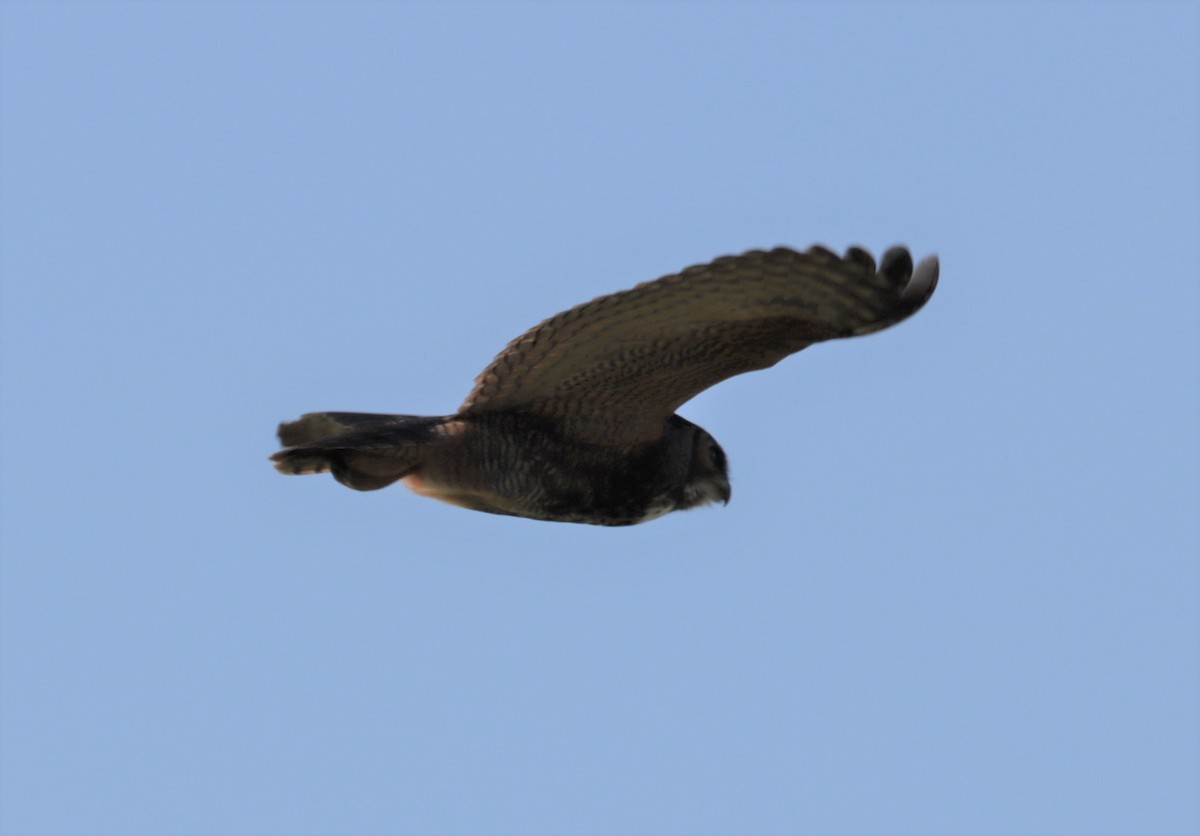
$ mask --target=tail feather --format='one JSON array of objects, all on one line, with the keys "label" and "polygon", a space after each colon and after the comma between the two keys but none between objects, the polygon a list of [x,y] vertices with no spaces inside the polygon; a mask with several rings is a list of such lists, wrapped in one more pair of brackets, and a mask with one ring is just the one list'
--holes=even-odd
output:
[{"label": "tail feather", "polygon": [[359,429],[405,426],[415,421],[428,420],[412,416],[366,413],[323,412],[306,414],[296,421],[281,423],[278,428],[278,436],[282,444],[287,447],[297,446],[343,434],[350,430]]},{"label": "tail feather", "polygon": [[445,419],[426,417],[334,412],[306,414],[296,421],[280,424],[278,436],[287,448],[271,456],[277,469],[283,474],[296,475],[330,472],[340,483],[357,490],[375,490],[385,487],[414,472],[419,463],[421,451],[435,436],[435,430]]},{"label": "tail feather", "polygon": [[377,490],[388,486],[412,473],[416,466],[402,457],[352,449],[300,448],[287,449],[272,456],[280,473],[295,475],[329,472],[343,485],[361,491]]}]

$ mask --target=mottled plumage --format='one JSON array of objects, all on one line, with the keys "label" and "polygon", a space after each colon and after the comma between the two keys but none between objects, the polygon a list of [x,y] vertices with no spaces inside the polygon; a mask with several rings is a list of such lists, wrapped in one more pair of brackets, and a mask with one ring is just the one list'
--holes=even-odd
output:
[{"label": "mottled plumage", "polygon": [[938,263],[931,255],[915,269],[906,248],[889,249],[878,271],[868,252],[853,247],[842,258],[819,246],[802,253],[784,248],[725,257],[572,308],[551,318],[511,342],[477,378],[475,387],[455,416],[427,417],[315,412],[278,428],[285,449],[272,457],[281,473],[298,474],[330,471],[343,485],[370,491],[402,479],[418,493],[477,510],[556,521],[622,526],[730,497],[725,454],[708,433],[673,412],[703,390],[733,375],[768,367],[789,355],[819,341],[871,333],[902,321],[923,306],[937,287]]}]

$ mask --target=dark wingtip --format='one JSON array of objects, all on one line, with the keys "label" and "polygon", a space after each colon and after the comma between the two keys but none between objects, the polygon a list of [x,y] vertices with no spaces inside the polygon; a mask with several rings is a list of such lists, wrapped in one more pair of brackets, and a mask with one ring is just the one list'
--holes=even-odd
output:
[{"label": "dark wingtip", "polygon": [[930,255],[922,259],[911,276],[901,295],[901,300],[908,305],[913,306],[913,310],[922,306],[932,295],[937,285],[940,268],[938,257],[934,255]]},{"label": "dark wingtip", "polygon": [[874,259],[870,252],[864,248],[859,246],[851,246],[847,250],[843,260],[857,265],[864,269],[866,273],[874,273],[876,270],[876,264]]},{"label": "dark wingtip", "polygon": [[900,246],[895,246],[888,249],[881,259],[879,272],[897,287],[903,287],[908,283],[913,271],[913,262],[911,254],[907,248]]},{"label": "dark wingtip", "polygon": [[899,298],[906,317],[921,307],[932,295],[936,287],[939,273],[939,262],[936,255],[930,255],[921,260],[915,267],[909,250],[901,246],[896,246],[887,250],[880,262],[879,274],[887,279],[899,292]]},{"label": "dark wingtip", "polygon": [[866,323],[849,331],[848,335],[863,335],[873,333],[901,322],[920,310],[933,294],[937,284],[939,272],[939,263],[936,255],[927,256],[915,266],[908,248],[897,246],[887,250],[882,257],[877,275],[885,281],[895,295],[891,299],[890,310],[882,314],[881,318]]}]

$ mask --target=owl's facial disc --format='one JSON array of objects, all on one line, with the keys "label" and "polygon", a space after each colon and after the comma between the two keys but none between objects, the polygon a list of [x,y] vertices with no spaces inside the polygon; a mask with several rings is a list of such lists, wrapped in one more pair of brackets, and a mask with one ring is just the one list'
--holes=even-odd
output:
[{"label": "owl's facial disc", "polygon": [[684,499],[682,507],[689,508],[717,502],[728,504],[731,497],[731,487],[728,475],[727,459],[720,445],[705,431],[697,427],[693,451],[692,465],[689,479],[684,489]]},{"label": "owl's facial disc", "polygon": [[685,487],[683,508],[691,508],[718,502],[727,505],[731,497],[731,487],[726,476],[710,475],[693,481]]}]

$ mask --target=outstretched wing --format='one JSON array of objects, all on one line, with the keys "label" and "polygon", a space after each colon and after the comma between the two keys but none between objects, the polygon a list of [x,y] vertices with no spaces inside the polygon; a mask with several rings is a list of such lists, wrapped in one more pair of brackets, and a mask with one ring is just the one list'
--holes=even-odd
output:
[{"label": "outstretched wing", "polygon": [[565,431],[583,440],[607,444],[632,444],[659,438],[666,420],[677,408],[703,390],[734,375],[765,368],[816,342],[874,332],[898,323],[920,309],[933,293],[939,276],[936,256],[925,258],[914,272],[909,251],[899,246],[886,252],[878,270],[869,252],[853,247],[842,258],[820,246],[803,253],[784,248],[728,256],[586,303],[552,317],[511,342],[479,376],[460,412],[470,414],[509,411],[540,415],[561,422]]}]

